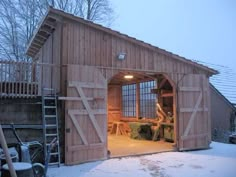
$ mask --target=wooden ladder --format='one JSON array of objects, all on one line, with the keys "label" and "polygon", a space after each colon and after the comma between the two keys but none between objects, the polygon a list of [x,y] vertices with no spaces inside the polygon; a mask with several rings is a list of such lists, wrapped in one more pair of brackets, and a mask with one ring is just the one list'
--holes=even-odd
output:
[{"label": "wooden ladder", "polygon": [[[57,105],[57,98],[56,91],[55,89],[47,88],[43,88],[42,93],[42,116],[43,128],[44,146],[44,150],[45,164],[47,164],[51,166],[57,165],[59,168],[60,164],[60,152],[59,133],[58,124]],[[53,139],[57,138],[57,142],[55,148],[49,152],[49,155],[47,150],[51,143]],[[46,159],[48,159],[48,162],[46,162]],[[49,156],[49,157],[46,156],[50,155]]]}]

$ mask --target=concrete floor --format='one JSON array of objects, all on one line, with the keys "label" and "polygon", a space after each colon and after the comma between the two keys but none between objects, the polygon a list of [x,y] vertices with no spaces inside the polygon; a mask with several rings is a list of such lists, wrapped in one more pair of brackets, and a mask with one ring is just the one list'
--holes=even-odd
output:
[{"label": "concrete floor", "polygon": [[174,143],[166,142],[163,140],[158,141],[142,140],[138,140],[132,139],[127,136],[121,136],[123,135],[118,136],[114,135],[109,135],[108,138],[108,150],[111,152],[110,157],[120,157],[134,155],[149,154],[161,152],[174,151]]}]

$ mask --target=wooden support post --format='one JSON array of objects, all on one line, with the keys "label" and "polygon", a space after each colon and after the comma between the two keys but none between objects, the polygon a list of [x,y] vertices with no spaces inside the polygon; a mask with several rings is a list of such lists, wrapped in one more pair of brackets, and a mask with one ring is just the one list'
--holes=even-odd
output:
[{"label": "wooden support post", "polygon": [[8,165],[11,176],[12,177],[17,177],[15,170],[13,166],[12,161],[10,155],[8,151],[8,149],[5,139],[1,125],[0,123],[0,142],[3,149],[4,155],[5,153],[7,163]]},{"label": "wooden support post", "polygon": [[140,83],[136,83],[136,119],[138,120],[140,116]]}]

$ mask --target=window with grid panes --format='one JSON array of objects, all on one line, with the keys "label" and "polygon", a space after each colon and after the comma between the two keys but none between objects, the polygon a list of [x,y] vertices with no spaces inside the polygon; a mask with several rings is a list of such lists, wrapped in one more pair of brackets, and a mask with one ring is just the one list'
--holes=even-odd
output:
[{"label": "window with grid panes", "polygon": [[123,116],[126,117],[135,117],[136,115],[136,84],[130,84],[128,85],[123,85],[122,88],[122,108]]},{"label": "window with grid panes", "polygon": [[149,81],[145,82],[141,82],[140,85],[140,117],[152,118],[156,118],[156,101],[157,95],[152,93],[151,94],[151,89],[157,88],[156,87],[156,81]]}]

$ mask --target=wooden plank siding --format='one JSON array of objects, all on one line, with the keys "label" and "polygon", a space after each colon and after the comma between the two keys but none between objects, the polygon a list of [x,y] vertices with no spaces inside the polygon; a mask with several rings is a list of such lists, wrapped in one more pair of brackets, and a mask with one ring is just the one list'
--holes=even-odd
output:
[{"label": "wooden plank siding", "polygon": [[[61,65],[60,67],[61,61],[61,34],[61,26],[59,23],[58,25],[53,33],[47,40],[43,46],[40,50],[38,54],[34,57],[34,61],[36,61],[41,64],[40,65],[40,73],[39,71],[40,78],[40,82],[41,86],[40,88],[53,88],[57,89],[58,93],[60,90],[60,77],[61,77],[60,73]],[[41,92],[41,91],[39,88],[39,92]]]},{"label": "wooden plank siding", "polygon": [[[200,70],[196,66],[179,61],[174,59],[169,56],[165,55],[143,47],[139,45],[110,34],[108,34],[90,27],[83,24],[77,23],[70,21],[64,22],[63,31],[63,45],[62,64],[72,65],[76,64],[81,65],[88,65],[101,67],[114,68],[118,68],[123,70],[127,69],[131,69],[143,71],[149,71],[168,74],[207,74],[204,70]],[[126,59],[122,61],[117,60],[117,55],[121,52],[126,53]]]},{"label": "wooden plank siding", "polygon": [[220,92],[212,85],[210,85],[210,91],[209,89],[210,96],[211,108],[211,112],[209,112],[211,115],[211,126],[212,140],[214,141],[225,142],[223,143],[228,142],[228,139],[227,132],[232,131],[234,122],[233,121],[235,116],[236,110],[236,109]]}]

